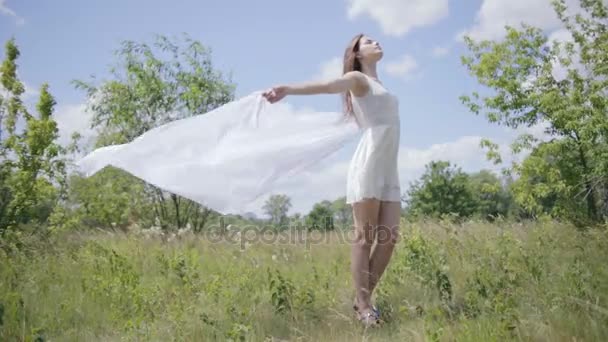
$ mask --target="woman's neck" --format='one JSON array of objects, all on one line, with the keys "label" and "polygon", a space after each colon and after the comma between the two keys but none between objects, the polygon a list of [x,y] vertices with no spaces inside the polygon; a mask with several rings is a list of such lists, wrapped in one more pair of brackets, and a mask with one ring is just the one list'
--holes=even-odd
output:
[{"label": "woman's neck", "polygon": [[376,67],[376,63],[372,63],[374,64],[363,64],[362,67],[362,72],[368,76],[378,81],[379,81]]}]

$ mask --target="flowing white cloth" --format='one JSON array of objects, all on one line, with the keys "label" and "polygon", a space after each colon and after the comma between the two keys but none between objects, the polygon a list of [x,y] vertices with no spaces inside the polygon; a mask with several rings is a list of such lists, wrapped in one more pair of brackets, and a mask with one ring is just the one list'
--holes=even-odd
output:
[{"label": "flowing white cloth", "polygon": [[243,214],[254,209],[250,205],[261,196],[269,193],[280,180],[294,176],[337,151],[352,139],[360,135],[361,130],[355,121],[338,112],[296,111],[290,105],[283,103],[270,104],[258,91],[217,108],[207,113],[177,120],[150,130],[129,143],[104,147],[95,150],[77,162],[77,169],[87,177],[110,165],[121,169],[157,187],[192,200],[221,213]]}]

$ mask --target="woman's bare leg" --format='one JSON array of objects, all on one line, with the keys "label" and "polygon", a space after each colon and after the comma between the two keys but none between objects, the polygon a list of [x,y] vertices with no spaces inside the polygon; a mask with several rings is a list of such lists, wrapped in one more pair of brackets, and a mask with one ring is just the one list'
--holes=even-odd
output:
[{"label": "woman's bare leg", "polygon": [[391,258],[398,238],[401,212],[401,207],[400,202],[395,202],[381,201],[380,206],[378,224],[376,235],[377,239],[376,244],[370,256],[369,269],[370,273],[369,284],[370,298],[372,292],[376,287]]},{"label": "woman's bare leg", "polygon": [[351,270],[356,292],[356,298],[359,312],[365,313],[371,310],[371,292],[369,288],[370,270],[369,272],[370,262],[370,253],[373,240],[374,227],[377,227],[380,207],[380,201],[376,199],[366,199],[360,202],[353,203],[354,239],[351,248]]}]

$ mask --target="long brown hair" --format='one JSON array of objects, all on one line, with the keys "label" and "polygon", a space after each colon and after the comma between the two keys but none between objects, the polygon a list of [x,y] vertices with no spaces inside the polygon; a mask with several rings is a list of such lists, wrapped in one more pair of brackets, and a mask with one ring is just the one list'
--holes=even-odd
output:
[{"label": "long brown hair", "polygon": [[[363,33],[359,33],[353,38],[347,47],[344,54],[343,67],[343,74],[353,71],[362,71],[362,67],[360,62],[357,56],[359,49],[359,41],[364,35]],[[344,110],[346,114],[353,114],[352,95],[348,90],[344,95]]]}]

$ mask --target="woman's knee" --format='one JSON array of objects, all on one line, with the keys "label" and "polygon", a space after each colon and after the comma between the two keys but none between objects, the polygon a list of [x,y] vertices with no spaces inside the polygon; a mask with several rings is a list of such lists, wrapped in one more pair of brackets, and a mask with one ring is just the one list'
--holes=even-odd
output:
[{"label": "woman's knee", "polygon": [[377,225],[369,222],[362,224],[355,224],[354,231],[354,244],[364,246],[371,246],[374,240],[374,230]]},{"label": "woman's knee", "polygon": [[382,224],[378,226],[377,237],[377,244],[396,244],[400,235],[399,224],[389,225],[382,225]]}]

